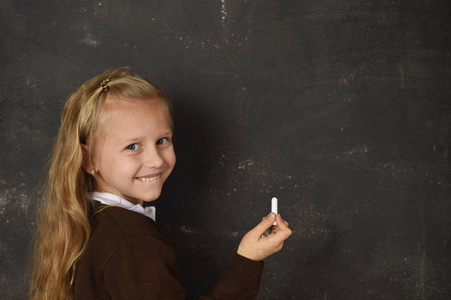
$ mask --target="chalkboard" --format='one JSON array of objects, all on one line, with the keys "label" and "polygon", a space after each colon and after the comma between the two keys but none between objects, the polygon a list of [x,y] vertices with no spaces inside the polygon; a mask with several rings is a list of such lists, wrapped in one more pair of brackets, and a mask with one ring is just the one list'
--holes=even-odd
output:
[{"label": "chalkboard", "polygon": [[58,129],[61,111],[66,97],[83,82],[109,68],[127,66],[164,89],[174,106],[177,165],[156,205],[158,222],[169,238],[176,252],[181,277],[190,299],[209,292],[226,267],[242,236],[269,212],[271,196],[279,197],[279,210],[294,231],[281,251],[266,260],[259,299],[451,299],[451,166],[449,150],[451,145],[451,4],[447,1],[325,1],[211,1],[150,1],[138,0],[116,1],[22,1],[2,0],[0,12],[1,109],[0,114],[0,299],[27,299],[28,277],[27,269],[37,206],[35,192]]}]

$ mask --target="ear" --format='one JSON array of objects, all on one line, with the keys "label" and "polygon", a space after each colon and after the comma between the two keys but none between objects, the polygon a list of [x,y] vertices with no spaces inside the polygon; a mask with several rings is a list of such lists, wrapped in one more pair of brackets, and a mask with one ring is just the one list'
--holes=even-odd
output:
[{"label": "ear", "polygon": [[93,169],[95,172],[95,167],[92,161],[91,162],[90,148],[89,146],[85,144],[81,144],[82,149],[83,153],[82,167],[88,174],[92,174]]}]

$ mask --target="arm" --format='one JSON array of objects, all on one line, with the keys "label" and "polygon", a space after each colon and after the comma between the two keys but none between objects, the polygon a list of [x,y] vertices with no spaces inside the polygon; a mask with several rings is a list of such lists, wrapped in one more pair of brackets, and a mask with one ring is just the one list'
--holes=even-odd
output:
[{"label": "arm", "polygon": [[225,273],[221,277],[210,296],[206,297],[206,296],[200,298],[200,300],[224,300],[233,299],[235,300],[256,299],[258,295],[263,268],[264,263],[251,260],[242,256],[237,253],[235,253]]},{"label": "arm", "polygon": [[[181,285],[177,274],[174,254],[170,244],[156,237],[145,235],[128,237],[124,239],[107,265],[104,270],[105,285],[112,299],[185,299],[186,293]],[[262,260],[282,248],[283,242],[291,233],[286,222],[278,214],[277,219],[277,225],[267,237],[262,234],[271,227],[276,216],[272,214],[264,218],[262,222],[244,236],[236,253],[233,257],[229,266],[217,284],[210,297],[201,297],[201,299],[255,299],[258,293],[263,266]]]},{"label": "arm", "polygon": [[[221,278],[210,296],[201,298],[201,300],[212,299],[257,299],[263,268],[263,264],[262,260],[280,250],[283,245],[283,241],[291,235],[291,231],[288,226],[288,223],[282,219],[280,215],[276,215],[273,213],[263,218],[262,222],[244,236],[238,248],[237,252],[233,257],[229,266]],[[264,233],[268,228],[272,228],[271,233],[265,237]],[[277,225],[272,225],[276,219]]]}]

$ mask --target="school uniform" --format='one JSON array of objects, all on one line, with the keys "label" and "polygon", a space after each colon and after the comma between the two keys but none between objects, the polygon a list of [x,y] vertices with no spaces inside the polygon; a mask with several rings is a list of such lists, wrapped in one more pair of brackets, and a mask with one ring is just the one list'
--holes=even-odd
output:
[{"label": "school uniform", "polygon": [[[95,192],[93,196],[95,213],[92,218],[91,225],[91,235],[86,249],[76,264],[74,282],[74,300],[108,299],[186,299],[186,293],[180,283],[176,268],[176,262],[173,249],[155,221],[155,211],[153,207],[144,208],[140,205],[135,205],[112,194]],[[218,282],[210,296],[204,296],[199,299],[255,299],[258,294],[263,267],[263,262],[256,262],[241,256],[235,252],[227,269]]]}]

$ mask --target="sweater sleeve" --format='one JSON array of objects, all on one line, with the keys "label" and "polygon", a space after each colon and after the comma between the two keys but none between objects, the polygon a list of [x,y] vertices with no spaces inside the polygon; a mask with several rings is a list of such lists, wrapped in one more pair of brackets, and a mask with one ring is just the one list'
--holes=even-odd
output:
[{"label": "sweater sleeve", "polygon": [[[133,236],[124,239],[104,269],[105,285],[112,299],[186,299],[186,292],[180,283],[176,269],[175,257],[172,248],[166,242],[151,236]],[[263,267],[263,262],[257,262],[250,260],[235,253],[227,269],[218,282],[210,296],[199,297],[201,300],[252,299],[257,299]]]},{"label": "sweater sleeve", "polygon": [[[74,299],[136,299],[164,299],[179,300],[186,299],[186,292],[179,280],[174,252],[168,241],[155,222],[144,216],[118,207],[110,207],[101,210],[99,205],[98,213],[94,214],[91,223],[91,233],[87,248],[78,262],[74,277]],[[235,253],[232,258],[228,267],[209,296],[199,297],[204,300],[253,299],[257,297],[264,263],[250,260]]]},{"label": "sweater sleeve", "polygon": [[200,297],[201,300],[213,299],[218,300],[225,300],[229,299],[240,300],[256,299],[258,295],[264,263],[260,261],[254,261],[235,253],[227,269],[220,279],[209,297]]}]

